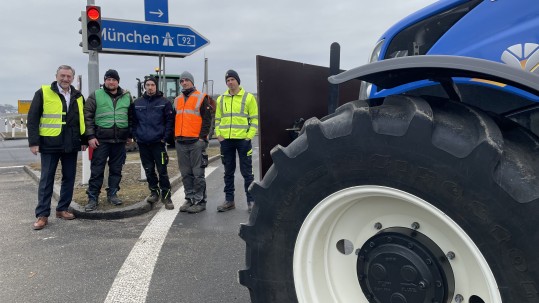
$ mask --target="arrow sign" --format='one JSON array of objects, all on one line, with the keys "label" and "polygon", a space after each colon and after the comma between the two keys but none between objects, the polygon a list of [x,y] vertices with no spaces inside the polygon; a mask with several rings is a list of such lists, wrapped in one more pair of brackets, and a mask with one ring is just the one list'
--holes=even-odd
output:
[{"label": "arrow sign", "polygon": [[[149,14],[153,14],[157,15],[158,19],[159,18],[163,16],[163,13],[160,8],[157,12],[154,11],[150,11]],[[145,21],[149,21],[151,20],[147,20]]]},{"label": "arrow sign", "polygon": [[201,48],[206,46],[211,42],[207,39],[191,28],[187,26],[165,24],[161,23],[133,21],[103,18],[102,19],[102,53],[121,53],[147,55],[163,55],[177,57],[185,57],[197,51]]},{"label": "arrow sign", "polygon": [[144,0],[145,14],[145,21],[156,22],[167,23],[169,22],[168,17],[168,0]]}]

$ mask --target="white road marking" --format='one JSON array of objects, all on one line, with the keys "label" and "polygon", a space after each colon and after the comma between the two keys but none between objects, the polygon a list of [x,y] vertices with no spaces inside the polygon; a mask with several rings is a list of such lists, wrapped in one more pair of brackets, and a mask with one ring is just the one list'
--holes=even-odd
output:
[{"label": "white road marking", "polygon": [[[172,196],[173,203],[175,207],[173,210],[167,210],[163,207],[160,209],[144,230],[120,269],[108,293],[105,303],[114,302],[145,302],[156,262],[160,251],[170,228],[179,211],[179,207],[183,204],[184,198],[184,191],[182,185]],[[218,167],[207,167],[205,171],[206,178]]]}]

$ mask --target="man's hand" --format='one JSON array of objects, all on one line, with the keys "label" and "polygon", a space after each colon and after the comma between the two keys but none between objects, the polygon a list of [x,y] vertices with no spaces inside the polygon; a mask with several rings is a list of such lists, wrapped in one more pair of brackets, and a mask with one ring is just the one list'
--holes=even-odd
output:
[{"label": "man's hand", "polygon": [[222,136],[218,136],[217,138],[219,142],[223,141],[224,139],[224,137]]},{"label": "man's hand", "polygon": [[39,146],[30,146],[30,150],[34,155],[38,155],[37,154],[39,151]]},{"label": "man's hand", "polygon": [[91,148],[95,149],[99,146],[99,142],[98,142],[97,138],[92,138],[94,139],[91,139],[88,141],[89,145]]},{"label": "man's hand", "polygon": [[85,150],[89,147],[86,145],[81,145],[81,150],[83,151],[87,151]]}]

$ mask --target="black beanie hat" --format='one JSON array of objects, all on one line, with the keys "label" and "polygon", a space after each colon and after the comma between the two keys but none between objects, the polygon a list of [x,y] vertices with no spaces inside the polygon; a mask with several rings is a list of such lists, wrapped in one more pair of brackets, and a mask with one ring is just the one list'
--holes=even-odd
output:
[{"label": "black beanie hat", "polygon": [[104,76],[104,80],[108,79],[106,78],[111,78],[115,79],[119,82],[120,82],[120,78],[118,72],[116,70],[110,69],[108,70],[107,70]]},{"label": "black beanie hat", "polygon": [[237,72],[233,70],[228,70],[225,75],[225,83],[227,78],[232,77],[236,79],[238,83],[239,84],[240,84],[240,80],[239,76]]},{"label": "black beanie hat", "polygon": [[147,81],[151,81],[154,82],[154,83],[157,87],[158,83],[158,82],[156,78],[154,77],[150,77],[152,76],[148,77],[144,80],[144,87]]}]

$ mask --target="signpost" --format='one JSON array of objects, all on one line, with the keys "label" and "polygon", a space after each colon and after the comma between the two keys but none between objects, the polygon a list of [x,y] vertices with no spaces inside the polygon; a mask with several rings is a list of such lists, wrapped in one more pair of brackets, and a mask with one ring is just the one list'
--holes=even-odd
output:
[{"label": "signpost", "polygon": [[184,57],[189,55],[208,45],[210,41],[188,26],[174,25],[150,22],[145,22],[125,20],[102,18],[102,25],[103,29],[102,36],[102,48],[101,53],[117,53],[147,55],[164,55],[174,57]]},{"label": "signpost", "polygon": [[156,22],[169,23],[168,16],[168,0],[144,0],[145,14],[145,21]]}]

